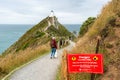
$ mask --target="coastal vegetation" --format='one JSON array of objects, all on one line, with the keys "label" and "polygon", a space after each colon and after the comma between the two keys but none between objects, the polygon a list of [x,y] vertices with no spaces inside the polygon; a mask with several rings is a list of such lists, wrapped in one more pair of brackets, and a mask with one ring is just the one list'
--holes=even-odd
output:
[{"label": "coastal vegetation", "polygon": [[[56,37],[57,43],[61,37],[62,38],[65,40],[69,38],[69,36],[73,36],[74,38],[74,35],[66,29],[63,25],[58,22],[58,28],[55,27],[57,26],[51,25],[49,27],[48,23],[48,17],[47,17],[40,22],[31,28],[30,30],[26,31],[26,33],[22,36],[20,37],[18,41],[17,41],[6,50],[2,54],[0,57],[0,80],[5,76],[10,73],[10,72],[18,67],[19,67],[24,64],[28,63],[28,62],[41,56],[49,52],[50,50],[50,46],[49,44],[52,36]],[[45,28],[47,28],[48,26],[48,29]]]},{"label": "coastal vegetation", "polygon": [[89,29],[93,24],[95,22],[96,18],[94,17],[90,17],[84,22],[83,23],[80,28],[79,36],[81,37],[84,36],[84,35]]},{"label": "coastal vegetation", "polygon": [[[91,54],[95,53],[97,41],[97,37],[99,36],[100,37],[100,41],[99,52],[100,53],[104,56],[103,60],[104,66],[103,64],[104,70],[104,74],[96,74],[95,79],[96,77],[96,80],[115,80],[119,80],[120,70],[120,66],[119,68],[120,62],[120,48],[119,50],[120,44],[120,35],[119,37],[120,31],[120,0],[112,0],[112,1],[105,5],[102,10],[101,13],[102,14],[99,14],[95,20],[95,21],[92,25],[84,35],[80,37],[76,44],[76,47],[70,52],[66,51],[63,56],[68,53],[86,53]],[[69,74],[69,79],[72,80],[90,80],[91,74],[89,73],[75,73],[73,74]],[[63,60],[62,58],[61,66],[59,72],[60,75],[59,80],[66,80],[68,75],[66,71],[67,68],[66,67],[67,63],[65,58]],[[84,32],[84,31],[85,30],[81,31]]]},{"label": "coastal vegetation", "polygon": [[41,46],[36,47],[35,49],[29,48],[27,48],[27,49],[23,51],[24,50],[21,50],[18,52],[11,53],[6,55],[7,56],[0,57],[0,80],[5,76],[10,73],[10,72],[16,68],[21,66],[22,65],[27,63],[32,60],[41,56],[41,55],[45,55],[44,54],[49,52],[50,51],[50,47],[48,47],[49,45],[49,43],[46,44]]},{"label": "coastal vegetation", "polygon": [[43,45],[49,41],[50,41],[51,37],[54,36],[57,38],[58,38],[62,37],[66,39],[70,36],[73,36],[74,37],[72,33],[67,30],[63,25],[58,22],[58,29],[54,27],[56,26],[50,25],[49,28],[45,31],[44,31],[45,29],[48,25],[48,17],[44,19],[36,25],[34,26],[29,30],[17,41],[12,45],[4,52],[3,51],[3,55],[9,54],[9,53],[13,52],[17,52],[21,50],[24,50],[28,48],[33,48],[33,50],[36,46]]}]

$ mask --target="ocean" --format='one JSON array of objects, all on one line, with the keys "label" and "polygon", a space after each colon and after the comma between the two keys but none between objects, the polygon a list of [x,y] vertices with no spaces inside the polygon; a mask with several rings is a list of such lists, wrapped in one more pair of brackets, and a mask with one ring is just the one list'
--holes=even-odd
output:
[{"label": "ocean", "polygon": [[[2,54],[2,52],[3,52],[8,48],[15,42],[27,31],[31,28],[33,27],[33,25],[25,24],[0,24],[0,54]],[[76,31],[78,33],[80,29],[80,24],[64,24],[65,27],[71,32]]]}]

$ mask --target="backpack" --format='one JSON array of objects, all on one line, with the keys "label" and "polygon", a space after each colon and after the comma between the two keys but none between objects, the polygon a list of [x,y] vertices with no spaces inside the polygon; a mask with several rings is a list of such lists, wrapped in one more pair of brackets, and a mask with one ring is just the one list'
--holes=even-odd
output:
[{"label": "backpack", "polygon": [[53,39],[51,42],[51,46],[52,48],[55,47],[55,41]]}]

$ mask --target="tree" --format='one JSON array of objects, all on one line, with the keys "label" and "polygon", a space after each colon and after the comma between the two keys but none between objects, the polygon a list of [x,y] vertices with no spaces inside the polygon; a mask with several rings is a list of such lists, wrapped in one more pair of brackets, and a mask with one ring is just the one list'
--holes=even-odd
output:
[{"label": "tree", "polygon": [[82,36],[85,34],[95,21],[97,19],[94,17],[89,17],[82,25],[80,28],[79,36],[81,37]]}]

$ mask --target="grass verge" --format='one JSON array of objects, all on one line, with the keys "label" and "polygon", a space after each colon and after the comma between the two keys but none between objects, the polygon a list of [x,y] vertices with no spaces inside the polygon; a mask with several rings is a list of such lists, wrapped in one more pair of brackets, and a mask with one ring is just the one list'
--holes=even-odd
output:
[{"label": "grass verge", "polygon": [[50,44],[45,44],[47,45],[43,45],[38,47],[34,49],[30,48],[25,49],[27,50],[17,52],[15,53],[11,53],[7,55],[0,58],[0,80],[7,80],[5,79],[9,77],[7,76],[11,76],[9,75],[11,74],[15,71],[28,64],[32,62],[41,56],[47,54],[45,53],[49,52],[50,48],[47,46]]},{"label": "grass verge", "polygon": [[43,54],[45,55],[41,55],[34,59],[22,65],[21,66],[16,68],[3,78],[2,80],[9,80],[9,78],[13,73],[27,65],[35,61],[41,57],[47,55],[47,53]]}]

